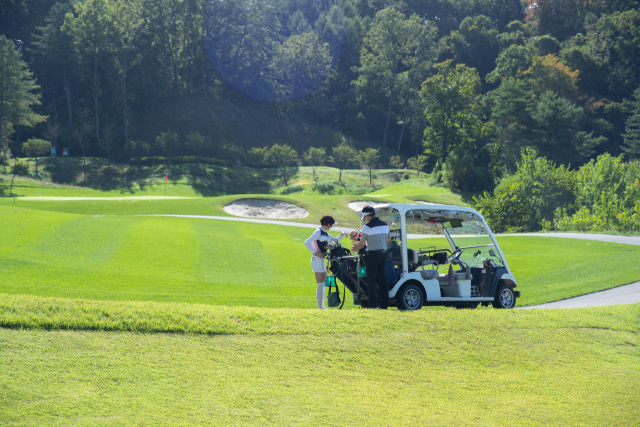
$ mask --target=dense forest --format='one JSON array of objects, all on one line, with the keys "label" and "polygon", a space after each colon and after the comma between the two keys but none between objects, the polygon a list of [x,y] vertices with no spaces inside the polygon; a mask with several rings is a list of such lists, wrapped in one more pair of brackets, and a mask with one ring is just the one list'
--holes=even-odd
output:
[{"label": "dense forest", "polygon": [[123,160],[144,154],[162,156],[190,155],[243,161],[249,148],[286,143],[300,153],[312,146],[328,148],[346,144],[364,148],[382,148],[382,166],[394,154],[406,158],[421,155],[426,172],[466,164],[466,172],[450,178],[452,185],[471,191],[491,190],[504,176],[515,171],[524,149],[534,148],[539,156],[574,169],[605,153],[631,160],[640,156],[640,1],[528,0],[411,0],[396,2],[381,0],[67,0],[3,0],[0,4],[0,120],[2,124],[2,154],[28,155],[21,144],[30,137],[48,140],[56,147],[70,147],[71,153]]}]

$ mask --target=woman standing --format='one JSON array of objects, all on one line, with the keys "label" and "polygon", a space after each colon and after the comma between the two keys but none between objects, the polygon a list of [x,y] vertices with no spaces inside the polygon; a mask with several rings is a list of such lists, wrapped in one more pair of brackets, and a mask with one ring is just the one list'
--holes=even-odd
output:
[{"label": "woman standing", "polygon": [[324,305],[324,290],[326,278],[326,270],[324,260],[328,243],[332,240],[338,241],[343,236],[343,232],[338,239],[331,237],[328,232],[336,223],[333,217],[325,214],[320,220],[320,225],[308,239],[304,242],[305,246],[313,253],[311,260],[312,270],[315,274],[317,288],[316,292],[317,306],[318,309],[327,309]]}]

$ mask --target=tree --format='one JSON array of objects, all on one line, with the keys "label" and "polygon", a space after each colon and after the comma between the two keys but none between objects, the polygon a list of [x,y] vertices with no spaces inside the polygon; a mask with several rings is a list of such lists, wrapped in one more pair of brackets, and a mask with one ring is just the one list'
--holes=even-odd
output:
[{"label": "tree", "polygon": [[640,158],[640,87],[635,90],[634,94],[635,102],[633,103],[634,107],[631,116],[627,119],[625,128],[626,132],[623,134],[624,142],[623,150],[632,158],[635,159]]},{"label": "tree", "polygon": [[532,133],[530,128],[532,124],[531,113],[533,95],[527,88],[526,81],[517,81],[513,78],[505,78],[498,88],[488,94],[487,98],[491,108],[491,122],[495,124],[497,139],[503,158],[510,170],[515,170],[515,165],[521,155],[522,148],[531,144]]},{"label": "tree", "polygon": [[93,93],[96,121],[95,127],[96,137],[96,141],[100,141],[100,126],[98,102],[101,94],[98,82],[98,63],[99,57],[105,54],[109,44],[109,40],[106,36],[109,32],[106,26],[111,24],[111,19],[102,19],[109,16],[108,9],[108,0],[85,0],[87,1],[77,3],[74,8],[77,18],[72,14],[66,14],[65,21],[62,30],[71,36],[78,45],[82,47],[82,53],[86,56],[91,58],[93,63]]},{"label": "tree", "polygon": [[247,160],[251,166],[257,169],[257,177],[260,178],[260,170],[268,163],[269,157],[269,148],[265,147],[253,147],[248,151],[247,156]]},{"label": "tree", "polygon": [[428,157],[423,155],[418,155],[415,157],[409,158],[407,161],[408,166],[412,169],[417,171],[417,175],[419,176],[421,170],[422,171],[423,170],[427,163],[428,159]]},{"label": "tree", "polygon": [[107,4],[107,12],[110,18],[110,25],[107,26],[109,40],[111,49],[115,50],[113,57],[119,66],[121,81],[122,79],[122,116],[124,127],[125,145],[128,141],[127,98],[127,73],[130,66],[133,61],[134,54],[138,45],[138,36],[142,29],[144,24],[139,3],[137,2],[119,0],[111,2]]},{"label": "tree", "polygon": [[315,32],[310,32],[300,35],[292,35],[282,44],[277,46],[270,66],[273,78],[274,91],[277,99],[296,99],[306,94],[321,84],[331,72],[331,57],[328,44],[322,44]]},{"label": "tree", "polygon": [[385,148],[391,114],[397,74],[415,67],[419,67],[426,71],[439,52],[439,47],[437,43],[437,29],[434,23],[429,21],[425,22],[415,14],[407,18],[400,12],[392,7],[388,7],[378,12],[363,42],[360,60],[361,66],[355,69],[360,75],[356,81],[357,88],[362,91],[371,90],[370,86],[379,87],[388,95],[387,117],[382,144]]},{"label": "tree", "polygon": [[149,154],[150,149],[150,145],[144,141],[138,140],[129,140],[125,147],[126,152],[133,158],[135,158],[138,170],[140,170],[141,162],[141,158]]},{"label": "tree", "polygon": [[187,149],[191,155],[198,156],[202,155],[202,150],[204,149],[205,145],[206,138],[198,132],[188,134],[185,139],[185,145]]},{"label": "tree", "polygon": [[36,72],[40,76],[39,80],[47,82],[50,86],[63,87],[66,99],[69,124],[73,123],[71,97],[71,86],[73,66],[79,61],[77,57],[78,51],[70,34],[62,30],[65,20],[65,15],[71,12],[71,7],[66,4],[56,2],[45,19],[45,26],[35,28],[39,34],[34,34],[32,63]]},{"label": "tree", "polygon": [[494,62],[500,51],[498,36],[498,32],[495,28],[491,18],[483,15],[465,17],[460,24],[458,31],[453,31],[449,37],[449,43],[456,63],[463,63],[470,67],[476,68],[480,75],[485,75],[490,72],[493,67]]},{"label": "tree", "polygon": [[441,160],[445,159],[451,151],[458,147],[470,150],[475,147],[475,141],[487,133],[488,125],[483,122],[485,105],[480,94],[480,79],[476,70],[459,63],[453,68],[451,59],[434,66],[438,73],[424,82],[421,93],[422,97],[427,103],[424,114],[430,124],[424,131],[426,154]]},{"label": "tree", "polygon": [[318,148],[310,147],[307,151],[303,153],[303,157],[305,161],[309,163],[312,168],[314,178],[316,175],[315,168],[324,164],[326,160],[326,149],[323,147]]},{"label": "tree", "polygon": [[379,149],[367,148],[367,149],[358,153],[358,160],[362,168],[369,172],[370,182],[370,187],[372,184],[372,171],[379,163]]},{"label": "tree", "polygon": [[284,145],[274,144],[270,150],[270,157],[282,170],[283,174],[283,178],[285,186],[288,185],[286,175],[286,168],[291,165],[297,163],[298,159],[298,155],[296,151],[288,145]]},{"label": "tree", "polygon": [[570,71],[569,67],[560,63],[556,55],[547,55],[543,57],[535,56],[533,59],[532,65],[525,71],[520,74],[520,77],[526,80],[533,93],[538,96],[547,91],[552,91],[566,99],[574,102],[578,98],[577,85],[579,70]]},{"label": "tree", "polygon": [[344,169],[357,161],[357,154],[356,150],[349,145],[344,141],[337,147],[332,147],[332,160],[334,164],[339,170],[339,182],[341,182],[341,176]]},{"label": "tree", "polygon": [[494,70],[486,76],[486,81],[489,83],[497,83],[508,77],[514,78],[524,71],[528,70],[532,63],[534,56],[534,52],[532,46],[525,46],[514,44],[501,51],[496,60],[495,59],[496,66]]},{"label": "tree", "polygon": [[[53,148],[57,148],[57,140],[61,132],[60,126],[57,123],[53,125],[48,125],[46,131],[44,132],[44,136],[46,140],[48,140],[51,144]],[[57,162],[57,158],[56,156],[56,160]]]},{"label": "tree", "polygon": [[20,52],[16,51],[14,43],[0,34],[0,133],[6,132],[14,126],[33,126],[47,119],[47,117],[34,113],[31,108],[32,105],[40,105],[39,95],[32,92],[39,89],[26,63],[22,60]]},{"label": "tree", "polygon": [[604,141],[604,137],[593,137],[592,133],[588,133],[580,130],[579,123],[584,110],[552,92],[546,91],[539,98],[539,102],[533,107],[531,112],[532,144],[536,146],[540,153],[559,163],[566,164],[580,164],[582,159],[593,154],[594,148]]},{"label": "tree", "polygon": [[106,153],[108,160],[108,166],[109,176],[111,176],[111,154],[115,144],[117,138],[115,125],[110,123],[105,126],[103,126],[101,139],[98,142],[99,147]]},{"label": "tree", "polygon": [[391,156],[389,160],[390,165],[395,169],[395,173],[397,174],[397,169],[401,169],[403,167],[404,163],[400,156]]},{"label": "tree", "polygon": [[83,181],[86,181],[86,151],[89,147],[93,139],[92,135],[94,131],[92,126],[88,121],[88,112],[85,110],[81,110],[79,116],[79,124],[77,124],[75,129],[71,132],[71,136],[74,143],[79,146],[83,154]]},{"label": "tree", "polygon": [[169,167],[171,167],[170,157],[174,155],[179,149],[179,144],[180,144],[177,133],[170,131],[162,132],[160,134],[156,139],[156,142],[159,146],[167,160]]},{"label": "tree", "polygon": [[38,176],[38,157],[46,154],[51,151],[51,142],[41,139],[31,138],[22,144],[22,150],[26,155],[34,157],[35,162],[36,166],[36,176]]}]

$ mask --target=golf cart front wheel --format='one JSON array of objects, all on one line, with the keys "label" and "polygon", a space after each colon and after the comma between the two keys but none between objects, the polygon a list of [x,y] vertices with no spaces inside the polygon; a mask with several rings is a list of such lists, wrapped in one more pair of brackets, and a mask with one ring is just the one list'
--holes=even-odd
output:
[{"label": "golf cart front wheel", "polygon": [[507,309],[514,308],[516,303],[516,296],[513,288],[503,283],[498,289],[494,297],[494,300],[492,304],[494,308],[503,309]]},{"label": "golf cart front wheel", "polygon": [[402,288],[396,297],[398,309],[401,310],[417,310],[421,309],[424,303],[424,296],[422,292],[416,285],[411,284]]}]

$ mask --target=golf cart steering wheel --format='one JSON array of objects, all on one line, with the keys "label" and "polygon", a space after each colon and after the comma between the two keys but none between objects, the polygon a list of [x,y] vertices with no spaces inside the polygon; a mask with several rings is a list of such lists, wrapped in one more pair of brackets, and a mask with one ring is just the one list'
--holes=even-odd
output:
[{"label": "golf cart steering wheel", "polygon": [[462,249],[456,249],[451,255],[450,257],[451,263],[460,261],[459,258],[463,251]]}]

